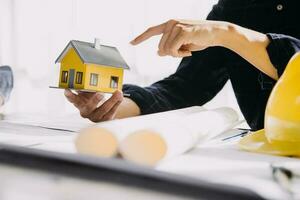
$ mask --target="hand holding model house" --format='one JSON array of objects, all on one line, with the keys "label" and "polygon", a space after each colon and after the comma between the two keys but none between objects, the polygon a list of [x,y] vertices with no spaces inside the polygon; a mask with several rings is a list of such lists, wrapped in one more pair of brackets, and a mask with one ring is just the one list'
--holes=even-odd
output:
[{"label": "hand holding model house", "polygon": [[[74,106],[78,108],[82,117],[90,119],[92,121],[96,122],[109,120],[114,118],[119,105],[123,101],[130,103],[134,103],[128,99],[123,98],[122,90],[124,69],[129,69],[129,67],[124,60],[117,49],[117,48],[109,46],[101,45],[97,38],[94,43],[83,42],[74,40],[70,41],[63,51],[56,60],[56,63],[60,63],[60,67],[59,86],[54,88],[61,88],[65,89],[65,95],[70,102],[74,104]],[[113,95],[101,105],[98,106],[99,102],[104,98],[103,93],[112,93]],[[75,89],[78,94],[74,94],[70,89]]]}]

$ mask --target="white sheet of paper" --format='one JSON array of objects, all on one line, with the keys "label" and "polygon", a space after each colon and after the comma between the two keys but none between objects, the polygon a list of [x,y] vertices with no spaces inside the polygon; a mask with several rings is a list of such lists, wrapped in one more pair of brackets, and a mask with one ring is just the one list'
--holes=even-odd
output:
[{"label": "white sheet of paper", "polygon": [[28,114],[22,113],[24,114],[12,114],[2,115],[2,119],[0,121],[0,142],[3,143],[16,145],[39,148],[44,148],[48,150],[55,150],[62,152],[75,152],[72,145],[78,131],[84,128],[93,124],[93,123],[87,120],[82,118],[77,114],[62,116],[58,117],[43,115]]},{"label": "white sheet of paper", "polygon": [[30,125],[19,124],[15,123],[0,121],[0,141],[1,143],[12,144],[22,146],[29,146],[40,145],[46,143],[58,143],[56,142],[63,143],[61,142],[68,143],[73,143],[74,138],[77,134],[75,132],[67,131],[63,131],[57,130],[38,127]]},{"label": "white sheet of paper", "polygon": [[81,117],[78,113],[74,114],[62,116],[52,116],[42,115],[28,114],[25,113],[21,114],[12,114],[4,115],[3,119],[0,122],[6,122],[19,124],[36,126],[57,129],[68,130],[77,132],[82,129],[92,125],[95,124],[90,121]]},{"label": "white sheet of paper", "polygon": [[[253,153],[240,150],[237,146],[237,139],[224,142],[217,141],[205,145],[201,145],[185,154],[169,159],[167,159],[160,163],[156,168],[158,170],[195,177],[198,177],[213,182],[239,186],[251,189],[264,197],[268,199],[288,199],[287,195],[273,179],[272,176],[270,164],[275,163],[281,164],[292,169],[296,168],[300,168],[300,163],[299,159],[295,158],[284,157]],[[298,178],[298,181],[294,181],[294,188],[300,188],[300,182]],[[233,130],[231,134],[235,134]]]}]

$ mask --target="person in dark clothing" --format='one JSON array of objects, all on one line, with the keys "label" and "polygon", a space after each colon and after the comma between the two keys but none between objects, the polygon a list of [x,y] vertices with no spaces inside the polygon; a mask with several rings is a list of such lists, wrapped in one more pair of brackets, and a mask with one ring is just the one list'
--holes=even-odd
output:
[{"label": "person in dark clothing", "polygon": [[200,106],[208,102],[222,89],[226,82],[230,80],[240,108],[251,129],[256,130],[263,128],[265,107],[272,88],[284,71],[289,59],[300,50],[300,26],[297,25],[298,13],[300,2],[293,0],[220,0],[213,8],[206,20],[200,21],[172,20],[157,26],[153,26],[130,43],[136,45],[155,35],[162,35],[158,52],[159,56],[183,57],[182,61],[174,74],[149,86],[144,88],[134,85],[124,85],[123,92],[131,95],[127,98],[123,98],[121,92],[117,91],[105,102],[101,106],[97,107],[98,102],[104,97],[98,93],[93,94],[81,93],[77,95],[68,90],[64,91],[66,96],[79,110],[82,116],[96,122],[164,111],[198,105]]}]

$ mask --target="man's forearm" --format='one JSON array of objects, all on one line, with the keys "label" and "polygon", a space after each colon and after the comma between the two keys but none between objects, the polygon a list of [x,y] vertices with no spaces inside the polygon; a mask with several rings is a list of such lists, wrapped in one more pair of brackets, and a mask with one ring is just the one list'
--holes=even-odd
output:
[{"label": "man's forearm", "polygon": [[235,52],[261,71],[263,72],[272,78],[276,80],[278,79],[278,75],[276,69],[271,62],[269,56],[267,52],[267,47],[270,42],[268,38],[265,34],[250,30],[239,26],[234,24],[228,23],[226,30],[222,29],[217,33],[217,36],[219,45],[227,48]]},{"label": "man's forearm", "polygon": [[140,115],[141,112],[140,109],[135,102],[128,98],[124,98],[117,111],[116,114],[115,118],[119,118],[117,119],[131,117]]}]

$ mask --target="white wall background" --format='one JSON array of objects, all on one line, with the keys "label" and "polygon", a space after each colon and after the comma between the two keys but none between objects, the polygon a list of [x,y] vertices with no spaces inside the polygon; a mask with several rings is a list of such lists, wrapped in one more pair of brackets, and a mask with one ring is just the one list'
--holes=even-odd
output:
[{"label": "white wall background", "polygon": [[[158,57],[156,53],[159,38],[154,38],[137,47],[132,47],[128,42],[149,26],[158,24],[173,18],[204,19],[217,0],[165,0],[161,1],[149,0],[44,0],[0,0],[0,64],[7,64],[12,66],[15,74],[15,87],[9,103],[4,107],[4,112],[23,112],[46,113],[50,115],[57,115],[77,111],[65,100],[62,90],[49,89],[48,85],[57,85],[59,68],[53,63],[70,39],[93,41],[94,36],[100,38],[104,44],[112,45],[118,47],[121,53],[131,67],[130,71],[125,74],[125,83],[133,83],[141,85],[148,85],[155,81],[167,76],[176,70],[180,59]],[[207,106],[211,107],[226,106],[237,107],[230,85],[228,83],[224,90]]]}]

